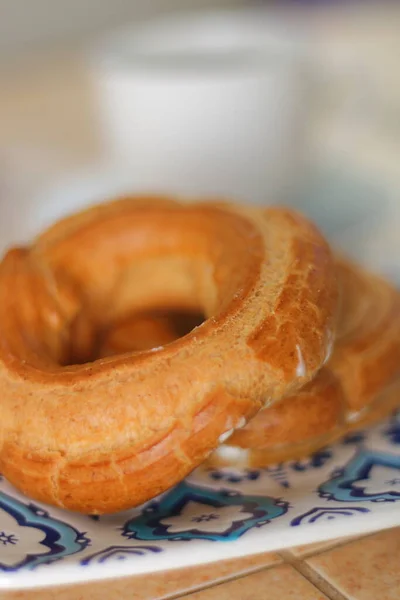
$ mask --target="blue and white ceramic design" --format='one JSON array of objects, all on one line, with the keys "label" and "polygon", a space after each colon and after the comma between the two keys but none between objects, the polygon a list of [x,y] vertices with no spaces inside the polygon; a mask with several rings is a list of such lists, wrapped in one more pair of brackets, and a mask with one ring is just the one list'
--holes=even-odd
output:
[{"label": "blue and white ceramic design", "polygon": [[152,540],[188,541],[199,539],[214,541],[231,541],[237,539],[253,527],[260,527],[267,524],[273,519],[279,517],[287,511],[288,503],[266,496],[259,496],[243,495],[236,491],[220,489],[209,489],[191,485],[185,482],[178,485],[158,503],[150,503],[139,516],[125,523],[123,535],[131,539]]},{"label": "blue and white ceramic design", "polygon": [[46,564],[81,551],[87,547],[89,542],[84,533],[77,531],[72,525],[50,517],[48,512],[31,503],[24,503],[15,498],[0,491],[0,570],[4,572],[16,571],[22,568],[32,569],[40,565]]},{"label": "blue and white ceramic design", "polygon": [[335,470],[332,479],[320,485],[319,492],[322,497],[340,501],[357,502],[361,500],[373,502],[391,502],[400,501],[400,464],[399,455],[361,449],[344,467]]},{"label": "blue and white ceramic design", "polygon": [[259,469],[238,470],[226,468],[218,470],[199,468],[184,481],[168,492],[138,509],[111,516],[97,517],[77,515],[32,502],[17,492],[4,479],[0,481],[0,586],[12,588],[96,579],[121,575],[150,572],[246,555],[335,537],[372,531],[379,528],[400,525],[400,413],[370,430],[354,433],[338,443],[307,458]]}]

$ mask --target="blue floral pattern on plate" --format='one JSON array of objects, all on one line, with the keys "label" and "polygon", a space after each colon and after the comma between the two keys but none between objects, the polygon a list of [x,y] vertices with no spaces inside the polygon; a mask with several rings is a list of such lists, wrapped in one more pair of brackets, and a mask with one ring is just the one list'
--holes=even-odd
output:
[{"label": "blue floral pattern on plate", "polygon": [[347,517],[362,513],[366,513],[370,511],[366,508],[362,507],[315,507],[303,514],[296,517],[291,523],[292,526],[298,526],[305,523],[312,524],[324,520],[332,520],[338,517]]},{"label": "blue floral pattern on plate", "polygon": [[393,502],[400,500],[400,456],[386,453],[366,450],[361,450],[342,468],[336,470],[331,479],[323,483],[319,488],[321,496],[330,499],[347,502],[365,500],[376,502]]},{"label": "blue floral pattern on plate", "polygon": [[267,496],[251,496],[232,491],[208,489],[195,486],[182,482],[163,498],[160,503],[151,503],[143,511],[141,515],[126,523],[123,532],[123,536],[144,540],[164,540],[177,541],[199,539],[215,541],[231,541],[236,539],[252,528],[268,524],[272,519],[277,518],[287,511],[288,504],[280,499],[274,499]]},{"label": "blue floral pattern on plate", "polygon": [[[32,569],[40,565],[46,564],[81,551],[87,547],[89,542],[84,533],[77,531],[72,525],[50,517],[48,512],[31,503],[26,504],[0,491],[0,571],[10,572],[23,568]],[[25,549],[28,541],[30,545]]]},{"label": "blue floral pattern on plate", "polygon": [[[32,502],[20,494],[5,479],[0,479],[0,583],[6,587],[29,571],[34,569],[36,581],[46,583],[49,579],[68,582],[82,578],[81,571],[93,578],[102,577],[105,567],[112,574],[136,573],[156,570],[176,565],[194,564],[191,555],[220,558],[229,557],[233,547],[237,556],[279,548],[284,538],[287,545],[320,539],[320,524],[324,524],[324,536],[346,535],[350,521],[354,532],[367,532],[377,520],[371,517],[378,516],[390,525],[400,525],[400,511],[392,509],[400,499],[400,412],[380,424],[366,431],[353,433],[340,442],[305,459],[270,466],[264,469],[208,469],[201,466],[184,481],[160,497],[137,509],[111,516],[94,517],[78,515]],[[187,552],[188,543],[194,552]],[[209,558],[198,558],[199,563]]]}]

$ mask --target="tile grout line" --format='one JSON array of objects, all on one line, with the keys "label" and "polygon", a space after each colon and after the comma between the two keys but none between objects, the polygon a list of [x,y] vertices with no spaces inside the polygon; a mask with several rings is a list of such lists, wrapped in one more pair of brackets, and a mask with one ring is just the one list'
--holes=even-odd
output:
[{"label": "tile grout line", "polygon": [[285,563],[290,565],[302,576],[324,594],[331,600],[348,600],[348,598],[329,582],[315,571],[312,567],[306,564],[303,560],[295,558],[286,551],[282,551],[279,555],[284,559]]},{"label": "tile grout line", "polygon": [[223,585],[223,584],[232,582],[253,574],[263,571],[267,571],[281,566],[285,563],[281,561],[269,565],[259,566],[247,571],[244,571],[239,574],[234,574],[223,579],[219,579],[202,584],[198,587],[179,592],[173,592],[164,596],[160,596],[155,600],[174,600],[180,598],[190,598],[190,595],[204,590]]},{"label": "tile grout line", "polygon": [[355,541],[373,536],[377,532],[372,533],[350,539],[346,538],[331,547],[307,554],[303,554],[302,558],[295,557],[287,550],[275,551],[276,555],[282,559],[282,562],[278,562],[268,565],[258,566],[242,572],[238,574],[233,573],[225,578],[218,579],[213,581],[206,582],[195,587],[180,591],[168,593],[166,595],[157,597],[156,600],[176,600],[180,598],[189,598],[192,594],[228,583],[265,570],[265,571],[288,564],[292,567],[319,590],[332,600],[348,600],[348,598],[342,594],[331,584],[316,572],[315,570],[304,563],[304,559],[312,557],[337,548],[342,547]]},{"label": "tile grout line", "polygon": [[[275,552],[287,561],[287,556],[291,556],[295,560],[302,561],[321,554],[335,550],[344,546],[363,539],[367,539],[379,533],[379,531],[372,531],[372,532],[365,534],[353,536],[346,536],[336,542],[332,541],[332,545],[322,548],[315,550],[306,551],[300,556],[293,555],[291,552],[291,548],[280,550],[276,550]],[[285,559],[283,556],[285,553]]]}]

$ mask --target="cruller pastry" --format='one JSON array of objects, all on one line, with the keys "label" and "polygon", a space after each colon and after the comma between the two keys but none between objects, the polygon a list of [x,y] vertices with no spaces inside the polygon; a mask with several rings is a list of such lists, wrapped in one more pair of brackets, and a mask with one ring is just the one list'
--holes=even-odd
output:
[{"label": "cruller pastry", "polygon": [[[153,198],[126,199],[96,207],[61,221],[27,247],[11,249],[0,264],[0,387],[1,391],[0,468],[7,479],[26,494],[41,501],[86,513],[107,513],[138,505],[175,484],[206,458],[231,431],[242,426],[263,406],[269,406],[300,388],[315,375],[330,354],[337,310],[337,281],[330,248],[314,226],[298,214],[281,208],[255,209],[220,203],[180,204],[172,200]],[[207,320],[184,337],[152,351],[132,352],[96,359],[98,341],[108,324],[132,312],[161,306],[201,311]]]}]

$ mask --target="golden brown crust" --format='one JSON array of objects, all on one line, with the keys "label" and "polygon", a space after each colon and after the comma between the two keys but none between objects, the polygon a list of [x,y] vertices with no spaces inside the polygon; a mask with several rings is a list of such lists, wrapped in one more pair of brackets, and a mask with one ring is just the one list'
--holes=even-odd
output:
[{"label": "golden brown crust", "polygon": [[249,423],[245,428],[235,431],[227,443],[244,448],[254,448],[265,449],[298,444],[306,440],[324,435],[344,423],[345,399],[340,381],[335,376],[328,368],[323,368],[312,381],[305,385],[301,390],[291,397],[282,399],[273,406],[260,411]]},{"label": "golden brown crust", "polygon": [[344,302],[341,320],[344,324],[339,324],[338,336],[333,356],[329,366],[342,382],[350,411],[359,411],[370,404],[386,385],[397,380],[400,376],[400,293],[387,282],[348,263],[341,262],[339,277],[342,282]]},{"label": "golden brown crust", "polygon": [[[241,456],[242,463],[263,466],[277,461],[292,459],[314,451],[346,434],[350,430],[367,425],[383,417],[400,404],[400,294],[387,282],[340,259],[337,264],[338,276],[342,294],[342,302],[334,351],[329,362],[310,383],[293,396],[286,397],[272,407],[262,410],[241,430],[235,431],[228,441],[229,446],[242,448],[250,450]],[[240,455],[218,450],[209,458],[209,465],[234,464]]]},{"label": "golden brown crust", "polygon": [[215,467],[221,467],[232,466],[244,468],[262,468],[272,464],[301,459],[342,438],[353,431],[372,425],[385,417],[399,407],[400,381],[388,388],[372,402],[368,409],[360,413],[354,420],[336,424],[328,431],[320,435],[306,438],[296,444],[278,444],[268,449],[256,448],[244,448],[226,445],[220,447],[207,461],[208,466]]},{"label": "golden brown crust", "polygon": [[[164,199],[125,199],[61,221],[28,248],[11,250],[0,265],[0,383],[2,391],[2,418],[0,428],[0,467],[5,476],[24,492],[37,499],[82,512],[107,513],[137,505],[170,487],[197,466],[218,444],[221,436],[255,414],[262,402],[271,403],[296,390],[309,381],[324,362],[334,328],[337,299],[337,286],[330,250],[314,226],[291,211],[246,209],[226,204],[183,205]],[[125,318],[129,311],[176,305],[203,312],[207,319],[200,328],[154,352],[132,352],[91,361],[98,337],[111,321]],[[84,364],[69,364],[77,359]]]}]

